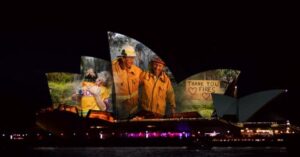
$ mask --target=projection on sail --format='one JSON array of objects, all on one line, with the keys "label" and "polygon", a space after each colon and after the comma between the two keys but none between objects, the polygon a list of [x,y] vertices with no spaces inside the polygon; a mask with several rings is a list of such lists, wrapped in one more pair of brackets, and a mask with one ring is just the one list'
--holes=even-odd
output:
[{"label": "projection on sail", "polygon": [[113,111],[112,102],[112,79],[111,66],[110,62],[109,62],[105,60],[92,57],[88,57],[84,56],[85,57],[81,57],[81,76],[82,80],[80,88],[80,94],[81,100],[80,107],[81,115],[86,116],[89,111],[92,110],[100,111],[111,112]]},{"label": "projection on sail", "polygon": [[210,118],[214,111],[214,107],[212,98],[211,94],[213,93],[224,94],[226,90],[232,83],[236,83],[236,81],[241,71],[229,69],[218,69],[216,70],[212,70],[200,73],[192,76],[179,83],[175,89],[177,106],[177,112],[192,112],[197,111],[202,117],[206,118]]},{"label": "projection on sail", "polygon": [[175,102],[173,86],[176,84],[175,79],[163,60],[147,47],[136,40],[121,34],[110,32],[108,32],[109,43],[112,63],[112,69],[114,81],[116,99],[115,103],[116,109],[116,115],[118,119],[123,119],[134,118],[136,115],[144,118],[163,117],[175,108]]},{"label": "projection on sail", "polygon": [[53,108],[55,109],[59,107],[60,110],[68,110],[75,113],[79,114],[81,116],[86,117],[89,111],[91,110],[108,112],[112,112],[113,109],[112,104],[112,79],[111,66],[110,62],[100,59],[92,57],[85,57],[81,57],[81,74],[62,73],[60,72],[47,74],[48,84],[50,92]]},{"label": "projection on sail", "polygon": [[53,108],[56,109],[61,105],[76,106],[80,104],[80,100],[72,97],[73,95],[77,95],[78,93],[78,88],[80,85],[80,74],[76,74],[59,72],[51,72],[53,73],[48,73],[46,74],[48,82],[49,90],[52,102]]}]

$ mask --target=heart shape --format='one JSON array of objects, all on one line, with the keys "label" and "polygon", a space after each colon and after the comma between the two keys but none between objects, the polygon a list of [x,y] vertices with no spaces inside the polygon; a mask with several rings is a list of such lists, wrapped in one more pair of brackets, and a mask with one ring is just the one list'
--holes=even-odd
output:
[{"label": "heart shape", "polygon": [[191,95],[192,95],[196,94],[197,88],[195,87],[189,87],[188,90]]},{"label": "heart shape", "polygon": [[211,94],[209,93],[202,93],[202,97],[206,100],[209,100],[211,98]]}]

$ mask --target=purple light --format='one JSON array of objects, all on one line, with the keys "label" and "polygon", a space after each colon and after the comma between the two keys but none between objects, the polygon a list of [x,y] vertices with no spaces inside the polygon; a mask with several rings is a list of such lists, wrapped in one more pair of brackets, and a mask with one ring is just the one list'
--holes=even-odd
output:
[{"label": "purple light", "polygon": [[140,132],[139,135],[139,137],[144,137],[145,136],[144,133]]},{"label": "purple light", "polygon": [[131,138],[140,138],[144,137],[144,134],[140,132],[138,133],[128,133],[126,137]]},{"label": "purple light", "polygon": [[166,138],[168,137],[173,138],[177,137],[181,139],[183,138],[187,138],[191,136],[191,133],[183,132],[151,132],[148,131],[144,132],[131,132],[126,134],[128,135],[125,135],[125,137],[130,138],[157,138],[161,137]]},{"label": "purple light", "polygon": [[187,139],[190,135],[190,133],[186,133],[185,136]]},{"label": "purple light", "polygon": [[153,132],[152,135],[152,136],[156,138],[157,137],[159,137],[159,134],[157,132]]},{"label": "purple light", "polygon": [[167,133],[161,133],[161,135],[159,136],[163,137],[167,137]]},{"label": "purple light", "polygon": [[179,133],[179,138],[182,139],[182,133]]}]

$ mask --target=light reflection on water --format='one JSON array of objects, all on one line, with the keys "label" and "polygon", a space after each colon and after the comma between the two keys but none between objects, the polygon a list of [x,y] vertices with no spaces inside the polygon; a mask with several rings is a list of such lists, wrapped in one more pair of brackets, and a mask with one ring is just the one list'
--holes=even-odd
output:
[{"label": "light reflection on water", "polygon": [[[32,156],[55,157],[65,157],[69,156],[76,157],[86,157],[84,156],[93,157],[102,157],[100,156],[109,157],[140,157],[149,156],[153,157],[158,156],[187,157],[210,157],[214,156],[223,157],[252,156],[277,157],[283,157],[288,156],[287,149],[284,147],[214,147],[210,150],[188,149],[185,147],[36,147],[36,148],[19,151],[11,151],[13,152],[6,151],[7,156]],[[1,156],[4,154],[1,152]]]}]

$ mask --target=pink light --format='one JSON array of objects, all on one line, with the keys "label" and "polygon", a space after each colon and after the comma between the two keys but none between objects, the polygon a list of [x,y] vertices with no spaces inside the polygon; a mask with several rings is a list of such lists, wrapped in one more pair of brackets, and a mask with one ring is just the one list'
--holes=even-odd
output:
[{"label": "pink light", "polygon": [[170,137],[174,137],[174,133],[168,132],[168,136]]},{"label": "pink light", "polygon": [[140,132],[139,135],[139,137],[144,137],[145,136],[144,133]]},{"label": "pink light", "polygon": [[163,137],[167,137],[167,133],[161,133],[161,135],[159,136]]}]

